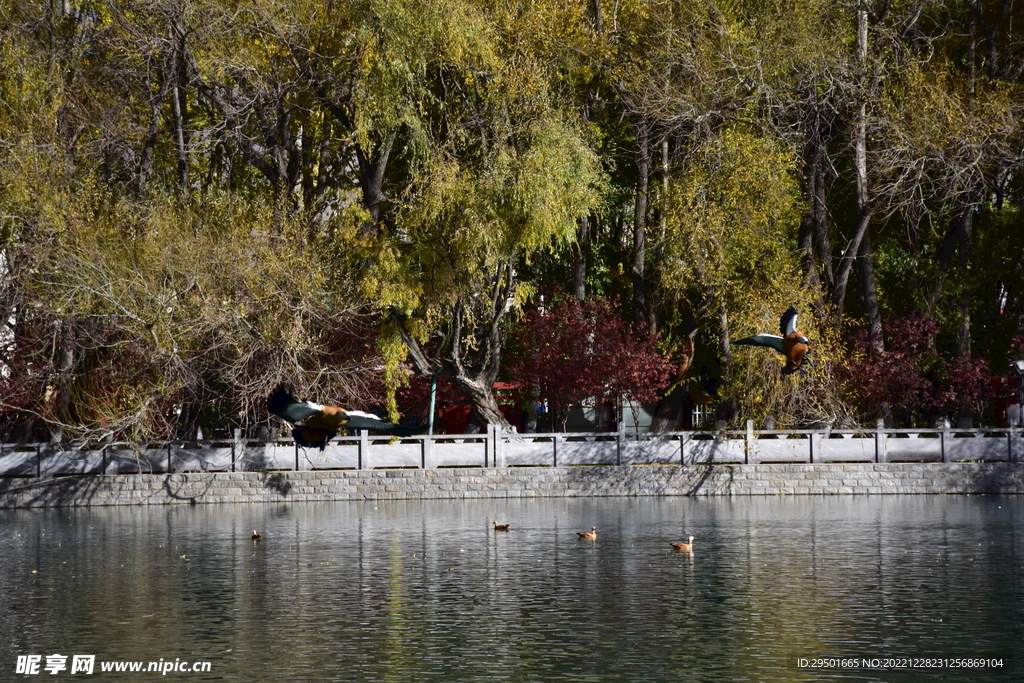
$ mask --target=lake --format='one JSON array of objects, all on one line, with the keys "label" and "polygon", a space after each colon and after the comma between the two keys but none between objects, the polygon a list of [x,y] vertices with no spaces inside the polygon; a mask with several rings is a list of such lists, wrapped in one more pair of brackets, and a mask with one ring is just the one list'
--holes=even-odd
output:
[{"label": "lake", "polygon": [[[477,681],[1007,681],[1021,680],[1024,633],[1024,496],[787,496],[727,498],[593,498],[438,501],[394,501],[0,510],[0,680],[77,680],[90,664],[98,680]],[[675,552],[669,544],[695,536],[693,553]],[[511,524],[509,532],[494,532],[492,521]],[[115,673],[137,662],[144,673]],[[596,541],[578,539],[595,525]]]}]

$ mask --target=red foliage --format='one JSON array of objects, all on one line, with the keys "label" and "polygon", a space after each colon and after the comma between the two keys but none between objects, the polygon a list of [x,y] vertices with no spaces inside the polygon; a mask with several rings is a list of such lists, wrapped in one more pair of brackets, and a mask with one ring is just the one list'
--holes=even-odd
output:
[{"label": "red foliage", "polygon": [[1024,359],[1024,333],[1013,337],[1010,347],[1010,352],[1014,359]]},{"label": "red foliage", "polygon": [[[193,340],[172,352],[155,347],[149,336],[136,334],[113,317],[58,318],[44,313],[21,318],[12,333],[0,338],[0,435],[31,426],[30,418],[37,417],[35,429],[42,430],[42,423],[69,425],[71,430],[108,430],[116,439],[130,438],[141,429],[147,438],[170,439],[179,433],[195,434],[195,426],[227,428],[265,422],[263,385],[268,377],[280,376],[283,354],[268,343],[239,349],[232,338],[210,334]],[[321,343],[321,350],[300,360],[315,368],[330,368],[332,373],[322,372],[324,389],[314,394],[359,401],[359,407],[371,407],[383,397],[376,347],[366,333],[369,327],[331,325],[329,318],[322,326],[310,322],[309,329]],[[68,367],[60,369],[60,339],[72,349]],[[35,437],[46,437],[41,430]]]},{"label": "red foliage", "polygon": [[945,388],[945,401],[947,405],[960,401],[967,405],[975,406],[975,410],[986,392],[986,387],[990,386],[991,375],[986,361],[980,358],[964,357],[958,357],[946,363],[942,378],[942,384]]},{"label": "red foliage", "polygon": [[899,416],[908,424],[914,423],[914,415],[927,415],[941,409],[949,413],[965,405],[977,406],[983,395],[990,376],[986,362],[979,358],[959,357],[952,359],[945,358],[934,349],[931,338],[940,331],[933,319],[913,315],[887,320],[884,325],[886,335],[884,352],[877,354],[871,353],[866,330],[860,330],[853,334],[851,359],[840,369],[840,374],[865,416],[877,416],[883,405],[888,405],[893,414]]},{"label": "red foliage", "polygon": [[657,351],[657,336],[630,328],[622,321],[617,300],[590,297],[581,304],[573,297],[557,292],[550,306],[537,308],[527,313],[525,319],[512,334],[510,360],[506,367],[509,376],[526,387],[539,387],[541,395],[560,410],[594,397],[619,397],[645,402],[657,400],[660,390],[668,385],[674,368],[667,358]]},{"label": "red foliage", "polygon": [[[410,378],[409,384],[396,392],[396,398],[400,413],[403,419],[417,422],[428,419],[431,383],[431,378],[415,376]],[[449,406],[467,402],[465,397],[447,377],[439,375],[437,379],[435,402],[435,410],[441,410]]]}]

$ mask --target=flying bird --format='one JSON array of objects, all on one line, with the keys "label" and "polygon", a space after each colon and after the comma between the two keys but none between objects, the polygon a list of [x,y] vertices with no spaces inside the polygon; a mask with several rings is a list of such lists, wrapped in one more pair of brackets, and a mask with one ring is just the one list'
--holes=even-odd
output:
[{"label": "flying bird", "polygon": [[312,401],[298,402],[282,385],[278,385],[268,397],[266,403],[268,411],[293,425],[292,434],[297,444],[304,447],[318,447],[323,451],[329,441],[342,429],[363,429],[386,432],[399,436],[408,436],[416,430],[404,428],[382,419],[375,415],[361,411],[347,410],[338,407],[321,405]]},{"label": "flying bird", "polygon": [[791,307],[780,318],[780,331],[782,336],[766,334],[759,334],[738,340],[733,344],[742,345],[761,346],[773,348],[786,357],[787,362],[781,371],[781,375],[788,375],[800,371],[806,372],[805,365],[813,365],[807,356],[812,352],[808,349],[809,342],[805,334],[796,328],[797,312],[795,308]]}]

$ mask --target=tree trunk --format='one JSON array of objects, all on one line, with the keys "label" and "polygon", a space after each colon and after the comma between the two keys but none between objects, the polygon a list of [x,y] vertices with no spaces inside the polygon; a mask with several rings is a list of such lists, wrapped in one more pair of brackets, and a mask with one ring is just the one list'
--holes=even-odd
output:
[{"label": "tree trunk", "polygon": [[818,218],[816,207],[816,202],[818,194],[819,167],[821,162],[821,155],[819,150],[815,150],[810,161],[805,165],[805,173],[807,185],[807,193],[810,200],[810,205],[808,211],[800,225],[798,236],[798,245],[803,254],[803,262],[805,274],[804,287],[810,289],[816,293],[816,308],[820,316],[824,311],[824,302],[822,296],[822,285],[818,270],[815,246],[815,237],[818,233],[816,222]]},{"label": "tree trunk", "polygon": [[[727,309],[723,299],[719,302],[720,348],[719,364],[724,376],[728,377],[731,364],[731,352],[729,322]],[[730,396],[721,400],[716,410],[716,422],[729,421],[735,418],[737,411],[737,404],[735,396]]]},{"label": "tree trunk", "polygon": [[[824,160],[818,162],[814,188],[814,193],[811,200],[817,254],[820,265],[819,275],[828,289],[834,286],[835,279],[827,210],[826,171]],[[825,152],[819,151],[823,157]]]},{"label": "tree trunk", "polygon": [[[430,376],[436,373],[449,377],[459,388],[472,405],[473,413],[479,421],[500,426],[503,431],[510,432],[514,429],[501,412],[493,393],[493,385],[499,374],[505,339],[502,323],[513,306],[513,263],[509,261],[500,265],[493,279],[494,290],[489,298],[490,310],[486,314],[477,307],[472,314],[466,314],[462,303],[456,304],[452,312],[449,332],[446,344],[431,357],[408,330],[407,317],[392,311],[392,317],[406,345],[414,371],[421,376]],[[464,330],[463,324],[466,319],[473,321],[474,329]],[[477,297],[469,297],[476,302],[484,301],[482,293]],[[473,346],[466,345],[465,339],[473,339]]]},{"label": "tree trunk", "polygon": [[179,187],[183,189],[188,187],[189,181],[187,102],[188,69],[187,58],[187,33],[179,16],[174,23],[177,42],[174,54],[173,69],[170,75],[172,85],[170,93],[173,119],[173,136],[177,160],[177,179]]},{"label": "tree trunk", "polygon": [[[961,283],[959,304],[960,316],[957,328],[956,354],[964,358],[971,358],[971,306],[972,300],[969,279],[969,264],[972,252],[972,229],[974,208],[973,204],[969,204],[961,210],[959,219],[962,223],[962,239],[960,247],[960,263],[961,277],[965,281]],[[960,396],[958,408],[958,426],[971,426],[973,408],[966,398]]]},{"label": "tree trunk", "polygon": [[639,327],[643,325],[646,318],[646,305],[644,287],[645,249],[645,234],[648,197],[648,183],[650,167],[649,140],[649,123],[644,117],[638,117],[637,130],[637,180],[635,196],[632,259],[630,272],[632,284],[632,311],[634,323]]},{"label": "tree trunk", "polygon": [[872,353],[881,354],[884,350],[884,344],[883,331],[872,253],[870,230],[865,233],[860,245],[859,254],[860,262],[858,266],[859,283],[863,306],[868,316],[869,328],[869,343]]},{"label": "tree trunk", "polygon": [[930,315],[941,299],[944,290],[950,268],[953,262],[954,255],[959,251],[961,265],[965,267],[969,263],[971,246],[971,235],[973,216],[975,205],[967,201],[954,215],[950,221],[949,227],[939,251],[938,260],[938,276],[925,300],[926,309]]},{"label": "tree trunk", "polygon": [[[848,283],[855,259],[861,252],[861,246],[868,232],[868,228],[875,208],[869,198],[867,171],[867,136],[866,77],[862,74],[862,86],[861,101],[853,133],[855,184],[855,198],[858,218],[858,222],[853,235],[841,260],[839,269],[836,274],[836,283],[832,293],[836,314],[835,326],[838,330],[843,324],[843,314]],[[857,57],[862,70],[866,70],[868,51],[868,16],[865,0],[861,0],[857,10]]]},{"label": "tree trunk", "polygon": [[832,294],[832,302],[835,308],[835,325],[837,329],[842,327],[846,293],[850,276],[856,257],[860,252],[860,246],[872,218],[874,210],[873,206],[869,206],[860,214],[857,226],[840,261],[840,265],[836,273],[836,281]]},{"label": "tree trunk", "polygon": [[452,379],[466,397],[470,400],[474,414],[481,424],[492,424],[500,426],[502,430],[508,432],[512,431],[512,426],[507,420],[501,410],[494,396],[492,388],[493,381],[488,383],[486,378],[476,378],[463,374],[453,376]]},{"label": "tree trunk", "polygon": [[[662,177],[661,195],[658,209],[660,232],[654,257],[655,265],[660,265],[663,260],[667,234],[668,197],[669,187],[669,141],[666,137],[661,144],[662,161],[661,165]],[[662,273],[659,267],[655,267],[648,278],[650,286],[650,299],[647,303],[648,315],[647,323],[650,334],[657,334],[659,330],[659,318],[662,311],[662,303],[664,295],[661,279]]]},{"label": "tree trunk", "polygon": [[48,410],[54,420],[47,425],[50,435],[50,441],[57,443],[62,442],[64,435],[64,429],[63,425],[70,422],[71,404],[71,396],[69,388],[75,363],[75,346],[68,324],[62,321],[58,324],[60,330],[57,339],[58,346],[55,350],[57,354],[56,372],[52,382],[48,385],[44,398],[48,404]]},{"label": "tree trunk", "polygon": [[[384,195],[382,190],[384,175],[398,131],[395,127],[379,143],[374,156],[368,155],[360,144],[355,144],[355,151],[360,171],[360,181],[364,205],[371,215],[373,225],[378,225],[381,219],[381,203]],[[321,90],[318,94],[321,102],[346,131],[354,134],[354,122],[343,107],[329,99]]]},{"label": "tree trunk", "polygon": [[586,281],[587,259],[589,248],[591,230],[589,217],[584,216],[577,219],[577,239],[572,248],[572,292],[577,301],[582,303],[586,295]]},{"label": "tree trunk", "polygon": [[699,328],[695,327],[681,342],[676,373],[669,390],[658,403],[655,411],[650,430],[652,432],[665,432],[674,430],[678,422],[683,404],[688,392],[685,382],[695,354],[694,338]]},{"label": "tree trunk", "polygon": [[719,308],[720,338],[720,355],[719,359],[720,363],[724,369],[731,361],[731,353],[729,323],[727,309],[724,301],[719,301]]},{"label": "tree trunk", "polygon": [[962,223],[959,265],[964,281],[961,285],[960,303],[960,319],[957,330],[957,354],[965,358],[971,356],[971,307],[972,299],[969,280],[969,266],[972,253],[972,238],[974,205],[970,203],[961,210],[959,219]]},{"label": "tree trunk", "polygon": [[[161,109],[168,90],[168,84],[170,80],[170,57],[165,57],[164,63],[158,71],[157,94],[150,100],[150,116],[147,133],[144,144],[139,156],[140,159],[135,180],[136,192],[142,194],[153,170],[154,162],[154,153],[160,131]],[[153,85],[149,84],[151,90]]]},{"label": "tree trunk", "polygon": [[386,139],[382,141],[376,152],[376,156],[371,158],[365,154],[361,147],[357,145],[356,152],[360,170],[360,178],[363,196],[363,204],[369,212],[375,225],[379,224],[381,217],[381,202],[383,198],[382,188],[384,175],[392,148],[397,135],[397,129],[390,131]]},{"label": "tree trunk", "polygon": [[920,286],[917,262],[920,255],[920,242],[917,222],[913,219],[909,217],[904,217],[904,229],[907,236],[908,247],[908,251],[915,265],[905,273],[907,290],[906,301],[913,302],[917,300],[918,290]]}]

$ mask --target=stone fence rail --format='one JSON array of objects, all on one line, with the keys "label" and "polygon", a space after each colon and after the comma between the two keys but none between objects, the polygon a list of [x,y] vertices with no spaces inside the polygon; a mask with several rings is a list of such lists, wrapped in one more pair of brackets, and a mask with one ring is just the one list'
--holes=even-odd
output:
[{"label": "stone fence rail", "polygon": [[323,451],[298,448],[291,440],[174,442],[135,447],[120,443],[67,445],[53,444],[0,444],[0,477],[48,477],[65,475],[164,474],[188,472],[221,472],[471,468],[558,467],[588,465],[719,465],[935,462],[1024,462],[1024,431],[1017,429],[887,429],[880,426],[873,430],[755,430],[748,421],[746,430],[649,434],[606,433],[504,434],[493,428],[480,435],[423,435],[400,439],[367,435],[337,438]]}]

